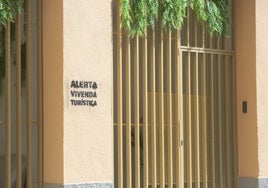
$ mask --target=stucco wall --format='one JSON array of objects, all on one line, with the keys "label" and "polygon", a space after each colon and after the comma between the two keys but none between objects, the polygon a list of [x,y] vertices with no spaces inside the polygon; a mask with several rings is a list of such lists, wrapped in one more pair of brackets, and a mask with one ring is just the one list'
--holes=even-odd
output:
[{"label": "stucco wall", "polygon": [[268,30],[268,0],[257,0],[256,3],[256,62],[257,84],[257,104],[258,110],[257,108],[258,126],[258,135],[259,153],[258,151],[259,159],[259,176],[268,178],[268,135],[267,137],[268,131],[268,36],[267,38]]},{"label": "stucco wall", "polygon": [[[268,139],[267,135],[268,131],[268,118],[267,114],[268,110],[268,89],[267,85],[268,75],[268,65],[267,61],[268,55],[268,39],[267,35],[268,31],[268,26],[267,22],[268,18],[268,13],[267,9],[268,5],[268,0],[234,0],[235,14],[235,44],[237,67],[237,84],[238,126],[239,174],[240,177],[249,177],[268,178],[268,162],[267,158],[268,154]],[[242,101],[248,101],[248,113],[243,115],[241,106]]]},{"label": "stucco wall", "polygon": [[[92,0],[63,0],[63,7],[64,12],[63,16],[64,22],[63,26],[64,72],[64,183],[69,184],[87,182],[112,182],[113,178],[113,160],[112,117],[112,36],[112,23],[111,0],[104,0],[100,1]],[[86,100],[97,99],[97,106],[72,106],[70,102],[70,90],[76,90],[69,87],[72,80],[96,82],[98,88],[95,90],[97,94],[97,98],[83,98]]]},{"label": "stucco wall", "polygon": [[[234,41],[236,54],[237,74],[237,113],[238,135],[238,175],[241,177],[258,177],[258,133],[256,95],[256,45],[255,41],[256,37],[255,24],[255,0],[233,0],[234,14]],[[248,107],[248,113],[242,113],[242,101],[247,101]]]},{"label": "stucco wall", "polygon": [[[61,1],[47,0],[43,2],[43,45],[44,49],[43,53],[44,61],[44,182],[46,187],[61,185],[71,186],[80,184],[95,183],[105,183],[101,186],[111,186],[113,179],[113,160],[112,117],[112,27],[111,0],[99,1],[90,0],[86,1],[82,0],[67,0]],[[96,98],[97,106],[73,106],[70,99],[77,99],[90,100],[93,98],[77,98],[71,95],[71,91],[83,91],[83,89],[71,88],[71,81],[81,81],[96,82],[97,86],[94,91],[98,94]]]}]

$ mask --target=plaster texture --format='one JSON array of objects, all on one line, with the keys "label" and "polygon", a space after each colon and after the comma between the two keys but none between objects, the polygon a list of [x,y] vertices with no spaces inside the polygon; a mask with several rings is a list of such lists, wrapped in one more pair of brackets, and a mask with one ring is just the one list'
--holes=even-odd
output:
[{"label": "plaster texture", "polygon": [[268,13],[267,9],[268,5],[268,0],[256,0],[256,59],[256,63],[257,85],[257,104],[258,110],[257,108],[258,128],[258,142],[259,148],[258,152],[259,160],[259,177],[268,177],[268,162],[267,158],[268,154],[268,139],[267,135],[268,131],[268,115],[267,117],[268,111],[268,89],[267,85],[268,75],[268,64],[267,60],[268,54],[268,37],[267,39],[268,27],[267,21],[268,17]]},{"label": "plaster texture", "polygon": [[[63,2],[63,62],[64,76],[63,74],[64,92],[64,184],[74,184],[84,182],[108,182],[113,180],[113,154],[112,97],[112,77],[113,66],[112,27],[112,13],[111,0],[103,0],[99,1],[91,0],[67,0]],[[96,91],[97,95],[97,106],[93,107],[85,106],[72,106],[70,103],[70,84],[72,80],[85,81],[93,81],[97,83],[97,87]]]},{"label": "plaster texture", "polygon": [[[51,0],[43,1],[43,31],[44,83],[44,183],[48,186],[55,185],[75,185],[87,182],[113,182],[113,147],[112,100],[112,66],[113,62],[112,41],[112,13],[111,0],[103,0],[99,1],[89,0],[61,0],[57,1]],[[93,107],[85,106],[72,106],[70,101],[71,91],[70,84],[72,80],[83,81],[95,81],[97,84],[97,106]],[[88,187],[101,187],[102,184],[93,184],[88,184]]]},{"label": "plaster texture", "polygon": [[[264,178],[268,176],[268,162],[267,158],[268,154],[268,139],[267,135],[268,129],[268,115],[268,89],[267,85],[268,75],[268,66],[267,62],[268,50],[268,37],[267,39],[268,27],[267,23],[268,15],[267,9],[268,5],[268,0],[238,0],[233,1],[234,7],[234,17],[235,43],[237,70],[237,105],[238,141],[238,157],[239,177]],[[242,112],[242,101],[248,101],[248,113],[244,114]]]},{"label": "plaster texture", "polygon": [[[238,175],[241,177],[258,177],[258,169],[259,165],[258,156],[258,132],[257,113],[256,78],[256,38],[255,23],[256,19],[255,12],[255,0],[237,0],[233,1],[234,23],[233,22],[234,30],[234,43],[236,55],[236,69],[237,81],[236,85],[237,89],[237,116],[238,158]],[[248,113],[242,113],[242,101],[247,101],[248,107]]]}]

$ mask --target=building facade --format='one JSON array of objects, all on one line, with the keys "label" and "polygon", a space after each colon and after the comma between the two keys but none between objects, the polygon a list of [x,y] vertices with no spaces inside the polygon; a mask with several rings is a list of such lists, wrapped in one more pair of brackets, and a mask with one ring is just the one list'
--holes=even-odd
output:
[{"label": "building facade", "polygon": [[[27,187],[57,188],[62,187],[94,187],[98,188],[119,187],[198,187],[211,187],[268,188],[268,139],[266,135],[268,131],[268,105],[267,94],[268,66],[266,58],[268,54],[268,23],[268,2],[264,0],[233,0],[230,5],[232,14],[231,29],[227,38],[219,40],[206,38],[207,43],[202,40],[202,28],[191,30],[193,34],[180,35],[173,32],[170,36],[164,33],[162,43],[157,42],[153,45],[148,30],[148,39],[143,47],[143,39],[128,39],[124,33],[118,33],[118,1],[49,0],[41,1],[32,0],[26,10],[32,13],[28,21],[29,29],[25,29],[25,40],[28,45],[26,59],[32,69],[27,69],[26,85],[21,91],[16,89],[16,66],[11,63],[11,70],[6,69],[3,94],[0,98],[1,105],[0,128],[0,155],[3,159],[3,166],[0,170],[6,188],[13,187],[13,170],[22,171],[21,179],[14,177],[18,187],[24,187],[17,182],[26,182]],[[193,66],[173,64],[158,68],[159,59],[169,62],[187,62]],[[134,64],[127,68],[127,59],[131,62],[140,62],[138,67]],[[202,98],[202,88],[208,88],[203,91],[208,94],[206,99]],[[223,62],[221,66],[213,65],[213,62]],[[154,49],[155,55],[150,56],[150,49]],[[142,61],[148,62],[148,66],[143,67]],[[155,58],[156,66],[149,64]],[[154,115],[157,127],[153,128]],[[21,92],[22,100],[16,99]],[[155,31],[156,38],[162,35]],[[190,76],[186,72],[197,73]],[[194,94],[197,87],[200,93]],[[164,121],[161,122],[161,109]],[[204,114],[202,108],[207,109]],[[181,43],[176,45],[180,38]],[[7,58],[6,62],[12,61]]]}]

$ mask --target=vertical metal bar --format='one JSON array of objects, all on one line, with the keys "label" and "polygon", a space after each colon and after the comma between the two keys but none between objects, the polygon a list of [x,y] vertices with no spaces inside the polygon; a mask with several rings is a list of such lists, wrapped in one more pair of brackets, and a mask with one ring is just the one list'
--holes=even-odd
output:
[{"label": "vertical metal bar", "polygon": [[123,188],[123,163],[122,144],[122,71],[121,42],[121,34],[120,21],[121,23],[120,14],[120,0],[116,0],[116,8],[117,6],[116,13],[116,24],[117,22],[116,29],[117,35],[116,42],[117,50],[116,54],[117,64],[117,142],[118,156],[117,161],[118,165],[117,170],[118,168],[118,175],[117,173],[118,179],[118,188]]},{"label": "vertical metal bar", "polygon": [[163,188],[165,183],[165,167],[164,148],[164,103],[163,76],[163,34],[161,24],[159,24],[158,30],[159,36],[158,41],[159,39],[158,48],[158,88],[159,92],[158,97],[158,121],[159,127],[158,125],[159,135],[159,172],[160,188]]},{"label": "vertical metal bar", "polygon": [[143,187],[148,187],[148,91],[147,93],[148,88],[147,61],[147,41],[146,36],[147,38],[146,34],[142,39],[142,62],[143,68],[142,66],[143,73],[142,71],[143,79],[142,85],[143,101],[143,145],[143,183],[144,183]]},{"label": "vertical metal bar", "polygon": [[192,173],[192,131],[191,127],[192,123],[191,104],[192,104],[191,99],[191,53],[187,51],[186,73],[186,100],[185,98],[186,104],[186,120],[185,124],[186,128],[186,155],[188,160],[186,172],[187,174],[187,188],[192,188],[192,180],[193,182]]},{"label": "vertical metal bar", "polygon": [[[237,131],[237,104],[237,91],[236,68],[237,68],[235,55],[231,55],[229,60],[230,62],[230,75],[231,75],[230,79],[231,89],[231,128],[232,134],[231,132],[232,140],[232,146],[233,144],[232,153],[233,153],[232,160],[232,167],[233,165],[232,171],[233,169],[232,180],[233,180],[232,185],[233,187],[237,188],[238,184],[238,149],[237,136],[238,138]],[[231,47],[232,49],[236,49],[236,47],[235,40],[236,42],[235,33],[235,23],[233,20],[231,25],[230,23],[231,29],[232,29],[230,33],[232,37],[231,43]],[[235,1],[232,1],[229,5],[234,6]],[[231,14],[232,16],[234,8],[232,9]]]},{"label": "vertical metal bar", "polygon": [[167,78],[166,77],[167,83],[166,84],[167,92],[167,113],[166,111],[167,117],[167,156],[168,168],[167,166],[168,172],[168,187],[171,188],[173,187],[173,153],[172,134],[172,128],[173,124],[172,119],[172,82],[171,63],[171,32],[169,27],[167,28],[166,43],[166,63],[167,69],[166,67],[167,74],[166,72]]},{"label": "vertical metal bar", "polygon": [[[186,119],[185,123],[186,133],[186,155],[189,161],[186,166],[187,182],[187,188],[192,188],[192,152],[191,144],[192,146],[191,127],[191,67],[191,55],[189,50],[187,53],[186,72],[186,81],[185,79],[186,85],[186,92],[185,96],[186,106]],[[186,27],[187,33],[187,46],[190,47],[190,9],[188,6],[187,15],[187,23]]]},{"label": "vertical metal bar", "polygon": [[201,112],[200,116],[201,120],[202,128],[201,132],[202,136],[202,141],[201,139],[202,145],[202,174],[203,188],[207,188],[208,186],[208,178],[207,176],[208,172],[207,165],[208,161],[207,154],[207,107],[206,102],[207,102],[206,83],[206,54],[203,54],[202,56],[201,71]]},{"label": "vertical metal bar", "polygon": [[225,163],[226,169],[225,175],[226,179],[226,188],[230,188],[231,187],[230,180],[230,175],[232,174],[231,169],[230,157],[230,153],[232,153],[230,148],[230,113],[230,106],[231,102],[230,95],[230,84],[229,80],[230,76],[230,72],[228,64],[227,57],[225,54],[224,59],[224,101],[225,120],[225,151],[226,165]]},{"label": "vertical metal bar", "polygon": [[210,61],[210,69],[208,70],[209,72],[209,86],[210,84],[209,91],[209,97],[210,95],[209,104],[209,122],[210,130],[209,134],[210,140],[209,139],[210,146],[209,144],[210,150],[210,180],[211,188],[215,188],[215,148],[214,141],[215,143],[214,136],[214,113],[215,109],[214,108],[214,69],[213,54],[211,54]]},{"label": "vertical metal bar", "polygon": [[180,181],[181,181],[180,177],[181,173],[180,159],[181,155],[180,149],[181,145],[180,132],[180,124],[181,118],[180,109],[180,93],[178,92],[181,92],[180,87],[180,79],[179,75],[181,74],[179,64],[182,62],[179,62],[179,56],[178,52],[179,48],[178,42],[179,42],[178,36],[179,34],[178,30],[175,30],[174,33],[174,37],[173,56],[175,65],[174,84],[175,87],[174,88],[175,95],[174,96],[175,107],[174,111],[175,121],[174,123],[175,127],[175,159],[176,166],[175,171],[175,176],[176,188],[180,188],[181,184]]},{"label": "vertical metal bar", "polygon": [[[231,179],[232,183],[232,186],[236,188],[238,187],[238,156],[237,129],[237,85],[236,74],[237,68],[235,55],[230,55],[229,61],[230,65],[230,86],[231,92],[230,100],[231,98],[230,120],[231,128],[230,126],[230,131],[231,131],[230,135],[232,138],[231,146],[232,156],[231,160],[232,168],[232,175]],[[229,32],[232,37],[231,44],[231,49],[236,49],[236,47],[235,40],[236,42],[235,33],[235,29],[233,29],[235,25],[235,23],[233,20],[231,25],[230,23],[231,31],[232,32]],[[233,2],[229,4],[232,6],[234,6],[235,1],[232,1]],[[232,9],[231,14],[232,15],[233,14]],[[229,49],[229,44],[227,48]]]},{"label": "vertical metal bar", "polygon": [[[224,163],[225,169],[223,173],[224,175],[225,186],[226,188],[230,188],[230,179],[231,173],[230,168],[231,170],[230,159],[230,139],[230,132],[229,134],[230,127],[229,129],[230,123],[230,117],[229,113],[230,113],[229,103],[231,103],[230,98],[230,94],[229,96],[230,90],[229,77],[230,77],[228,69],[228,66],[227,55],[223,55],[223,62],[222,60],[223,66],[223,92],[223,116],[222,114],[223,120],[222,128],[223,134],[222,133],[223,140],[223,151],[223,156],[225,159],[225,165]],[[226,38],[222,36],[222,49],[226,51]]]},{"label": "vertical metal bar", "polygon": [[16,161],[16,172],[17,176],[16,185],[17,188],[21,188],[21,184],[22,176],[21,178],[22,167],[22,163],[21,159],[22,153],[21,145],[22,139],[22,113],[21,109],[22,105],[21,98],[21,18],[20,14],[17,14],[16,19],[16,27],[15,25],[16,33],[16,152],[17,156]]},{"label": "vertical metal bar", "polygon": [[[178,142],[180,146],[179,149],[179,154],[178,152],[179,158],[178,157],[179,162],[177,172],[180,174],[178,178],[179,184],[178,182],[177,188],[179,187],[180,188],[184,187],[185,183],[184,174],[184,134],[184,128],[183,123],[184,125],[184,119],[183,102],[183,57],[181,51],[179,53],[179,61],[177,61],[178,65],[177,69],[177,73],[178,79],[177,78],[178,83],[175,85],[177,85],[178,101],[178,120],[179,118],[178,126],[179,140]],[[178,44],[181,44],[181,35],[180,33],[178,40]],[[179,34],[175,35],[178,36],[178,35]]]},{"label": "vertical metal bar", "polygon": [[[200,149],[199,138],[199,90],[199,86],[198,81],[199,83],[198,76],[198,61],[199,61],[198,57],[198,53],[195,53],[195,58],[193,68],[194,66],[193,78],[194,96],[193,95],[194,105],[194,169],[195,183],[195,187],[198,188],[200,187],[200,159],[199,161],[200,156],[199,149]],[[197,22],[196,17],[193,17],[194,31],[194,44],[196,47],[198,43],[197,30]]]},{"label": "vertical metal bar", "polygon": [[37,52],[38,64],[37,63],[38,69],[38,188],[42,188],[43,182],[43,63],[42,58],[43,60],[42,53],[42,0],[38,0],[37,3],[38,24],[38,31],[37,36],[38,34],[37,42],[38,48]]},{"label": "vertical metal bar", "polygon": [[6,22],[5,35],[5,95],[5,99],[6,127],[6,163],[5,161],[6,167],[6,188],[11,188],[11,64],[10,39],[10,22]]},{"label": "vertical metal bar", "polygon": [[150,44],[150,68],[151,68],[150,75],[150,84],[151,96],[150,103],[151,103],[150,107],[151,117],[150,123],[151,129],[150,127],[151,137],[150,143],[151,147],[151,182],[152,188],[156,188],[156,180],[157,176],[156,161],[156,113],[155,106],[156,108],[155,101],[155,91],[156,93],[155,84],[155,34],[154,30],[150,28],[150,37],[151,35]]},{"label": "vertical metal bar", "polygon": [[[207,149],[207,94],[206,90],[207,86],[206,75],[207,74],[206,69],[206,55],[208,54],[204,53],[203,52],[201,63],[201,115],[200,113],[202,128],[201,132],[202,136],[202,141],[201,139],[202,145],[202,175],[203,187],[206,188],[208,187],[208,175],[207,162],[208,164]],[[202,25],[202,47],[205,48],[205,28],[203,24]]]},{"label": "vertical metal bar", "polygon": [[211,49],[213,49],[213,35],[209,33],[207,33],[208,37],[208,47]]},{"label": "vertical metal bar", "polygon": [[216,39],[215,43],[216,41],[216,49],[218,49],[219,51],[220,47],[220,37],[218,37],[220,36],[216,37],[215,41]]},{"label": "vertical metal bar", "polygon": [[134,38],[134,47],[133,51],[134,55],[134,102],[134,120],[135,140],[135,186],[136,188],[140,188],[140,140],[139,121],[140,117],[139,116],[140,112],[139,111],[139,52],[138,54],[139,47],[138,38],[136,35]]},{"label": "vertical metal bar", "polygon": [[172,117],[172,84],[171,61],[171,32],[169,27],[167,28],[166,39],[166,72],[166,77],[167,83],[166,81],[167,95],[167,106],[166,110],[167,118],[167,158],[168,167],[167,165],[168,172],[167,176],[168,176],[167,180],[168,186],[169,188],[173,187],[173,153],[172,134],[172,128],[173,124]]},{"label": "vertical metal bar", "polygon": [[223,184],[223,173],[222,175],[223,170],[223,166],[222,149],[222,109],[222,80],[221,59],[219,53],[217,56],[217,62],[216,66],[217,70],[217,89],[216,94],[217,92],[217,99],[216,97],[217,103],[216,101],[218,109],[217,110],[218,115],[217,120],[217,129],[218,127],[217,134],[217,139],[218,165],[218,183],[217,187],[222,188]]},{"label": "vertical metal bar", "polygon": [[26,112],[27,116],[27,188],[31,188],[32,186],[32,123],[31,125],[32,117],[32,100],[31,102],[32,97],[31,93],[32,89],[31,84],[32,76],[32,72],[31,67],[32,69],[31,54],[31,16],[30,12],[31,12],[30,0],[27,0],[26,3],[26,76],[26,83],[27,89],[26,87],[26,92],[27,98],[26,96],[27,106]]},{"label": "vertical metal bar", "polygon": [[206,43],[205,45],[206,42],[205,39],[206,41],[206,34],[205,30],[204,23],[202,23],[202,46],[203,50],[206,46],[205,47]]},{"label": "vertical metal bar", "polygon": [[233,145],[233,149],[232,153],[234,154],[233,161],[234,170],[233,175],[233,184],[236,188],[238,184],[237,179],[238,175],[238,171],[237,166],[238,166],[237,161],[238,161],[237,156],[238,158],[237,150],[238,152],[237,145],[237,118],[236,103],[237,105],[236,98],[236,77],[236,64],[235,59],[232,55],[231,58],[231,74],[232,92],[232,111],[231,109],[232,117],[232,129]]},{"label": "vertical metal bar", "polygon": [[195,149],[194,156],[194,162],[195,186],[196,188],[200,188],[200,151],[199,153],[200,146],[199,139],[200,135],[199,128],[200,124],[199,123],[199,83],[198,66],[199,62],[198,53],[195,53],[195,57],[194,68],[193,76],[194,82],[193,80],[194,94],[194,151]]},{"label": "vertical metal bar", "polygon": [[198,45],[198,37],[197,26],[198,28],[197,23],[198,25],[196,17],[192,14],[193,18],[193,23],[194,35],[193,33],[194,41],[194,46],[197,47]]},{"label": "vertical metal bar", "polygon": [[226,37],[223,36],[221,39],[222,43],[221,49],[224,50],[226,50]]},{"label": "vertical metal bar", "polygon": [[131,156],[131,110],[131,71],[130,52],[130,44],[129,33],[127,32],[125,32],[125,73],[126,77],[125,75],[126,84],[125,82],[126,94],[126,110],[125,108],[126,114],[126,186],[127,188],[131,188],[132,186],[132,180],[131,182],[132,175]]},{"label": "vertical metal bar", "polygon": [[190,47],[190,8],[188,5],[187,11],[187,15],[186,30],[186,36],[187,46]]}]

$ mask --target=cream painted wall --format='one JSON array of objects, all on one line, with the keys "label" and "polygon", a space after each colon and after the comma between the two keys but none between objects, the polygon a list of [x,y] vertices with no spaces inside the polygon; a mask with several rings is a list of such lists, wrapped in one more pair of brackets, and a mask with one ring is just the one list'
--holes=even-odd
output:
[{"label": "cream painted wall", "polygon": [[63,47],[63,32],[62,1],[58,0],[45,0],[43,3],[43,51],[44,91],[44,154],[44,183],[61,184],[63,183],[63,120]]},{"label": "cream painted wall", "polygon": [[[113,149],[112,108],[112,25],[111,0],[100,1],[68,0],[61,1],[47,0],[43,2],[43,32],[44,82],[44,184],[75,184],[90,183],[113,182]],[[70,85],[72,80],[87,81],[95,81],[98,87],[96,90],[98,103],[96,107],[80,106],[72,106],[71,103]]]},{"label": "cream painted wall", "polygon": [[[258,177],[258,133],[257,116],[256,93],[256,46],[255,37],[256,39],[255,22],[256,19],[255,14],[255,0],[233,0],[234,16],[234,28],[235,32],[234,39],[236,55],[237,71],[237,113],[238,135],[238,175],[241,177]],[[242,101],[247,101],[248,105],[248,113],[243,115],[242,110]]]},{"label": "cream painted wall", "polygon": [[[64,22],[63,26],[64,72],[64,163],[64,184],[96,182],[113,182],[113,154],[112,121],[112,67],[113,63],[112,46],[112,15],[111,0],[63,0],[63,16]],[[72,80],[89,81],[94,81],[98,84],[97,93],[97,101],[98,103],[96,107],[80,106],[72,106],[70,102],[70,84]]]},{"label": "cream painted wall", "polygon": [[267,38],[268,30],[268,0],[256,0],[256,58],[257,85],[257,103],[258,111],[257,109],[258,125],[258,135],[259,153],[258,151],[259,159],[259,176],[268,178],[268,135],[267,137],[268,131],[268,36]]}]

